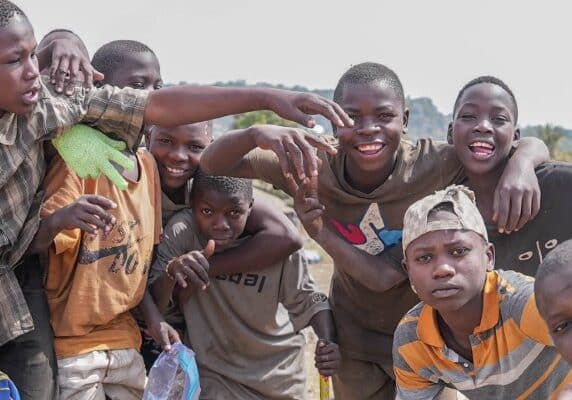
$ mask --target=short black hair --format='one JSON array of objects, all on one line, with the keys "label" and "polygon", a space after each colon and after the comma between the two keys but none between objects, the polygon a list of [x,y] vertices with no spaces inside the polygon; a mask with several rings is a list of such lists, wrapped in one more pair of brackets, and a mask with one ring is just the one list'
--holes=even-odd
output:
[{"label": "short black hair", "polygon": [[21,16],[27,19],[27,17],[23,11],[17,6],[13,3],[7,0],[0,0],[0,28],[3,28],[8,25],[15,16]]},{"label": "short black hair", "polygon": [[514,94],[508,85],[503,81],[493,76],[480,76],[472,80],[465,84],[459,92],[455,101],[453,111],[453,117],[454,119],[461,99],[466,90],[473,86],[484,83],[492,84],[500,87],[508,93],[513,103],[515,116],[515,122],[519,121],[518,120],[518,107],[516,99]]},{"label": "short black hair", "polygon": [[252,181],[249,179],[224,176],[214,176],[208,175],[199,169],[195,174],[192,181],[191,198],[201,189],[212,190],[229,195],[238,195],[245,198],[247,201],[251,201],[253,197]]},{"label": "short black hair", "polygon": [[382,83],[395,91],[404,107],[405,105],[405,99],[403,87],[401,81],[394,71],[382,64],[371,62],[365,62],[353,66],[345,72],[339,80],[334,91],[334,102],[340,102],[343,94],[343,89],[346,84],[363,84]]},{"label": "short black hair", "polygon": [[540,264],[536,273],[535,282],[535,289],[536,291],[539,284],[550,275],[562,272],[563,269],[572,269],[572,240],[568,240],[561,243],[552,250],[548,254]]},{"label": "short black hair", "polygon": [[116,40],[105,44],[98,49],[95,53],[92,60],[92,64],[95,69],[103,73],[106,77],[111,75],[119,69],[128,57],[134,54],[145,53],[150,53],[156,58],[155,53],[146,45],[140,42],[132,40]]}]

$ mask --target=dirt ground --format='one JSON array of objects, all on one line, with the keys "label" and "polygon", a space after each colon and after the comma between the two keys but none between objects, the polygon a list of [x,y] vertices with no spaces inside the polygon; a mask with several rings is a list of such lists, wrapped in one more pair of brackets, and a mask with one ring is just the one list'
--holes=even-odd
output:
[{"label": "dirt ground", "polygon": [[[305,350],[305,364],[307,379],[307,396],[308,400],[320,400],[319,389],[319,375],[314,365],[314,352],[316,344],[316,338],[311,327],[303,331],[307,342]],[[310,272],[317,284],[320,290],[329,295],[330,282],[333,271],[333,265],[330,258],[319,249],[322,256],[322,262],[318,264],[309,264]],[[332,385],[330,381],[330,389],[331,397],[333,400],[333,394]],[[317,248],[310,245],[306,247],[315,250]]]}]

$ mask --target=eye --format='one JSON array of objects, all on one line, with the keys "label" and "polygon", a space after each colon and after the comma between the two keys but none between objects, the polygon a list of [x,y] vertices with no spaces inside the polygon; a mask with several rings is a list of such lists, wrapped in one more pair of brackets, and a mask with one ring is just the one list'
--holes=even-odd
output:
[{"label": "eye", "polygon": [[212,210],[208,208],[202,208],[201,211],[202,214],[207,215],[212,215]]},{"label": "eye", "polygon": [[471,121],[476,119],[476,116],[474,114],[468,113],[464,113],[460,115],[459,118],[465,121]]},{"label": "eye", "polygon": [[493,121],[497,124],[503,124],[509,122],[509,118],[503,115],[499,115],[495,117],[494,116]]},{"label": "eye", "polygon": [[190,145],[189,148],[193,153],[202,153],[204,151],[204,147],[196,145]]},{"label": "eye", "polygon": [[233,218],[237,218],[241,216],[241,212],[238,210],[231,210],[229,213],[229,215]]},{"label": "eye", "polygon": [[432,259],[432,255],[430,254],[424,254],[415,258],[415,261],[419,263],[424,264],[429,263]]},{"label": "eye", "polygon": [[390,121],[394,119],[396,115],[393,113],[387,112],[385,112],[378,115],[378,119],[385,121]]},{"label": "eye", "polygon": [[165,144],[170,144],[171,142],[171,140],[166,138],[161,138],[157,139],[160,143]]},{"label": "eye", "polygon": [[566,333],[569,329],[570,328],[570,324],[568,321],[564,321],[560,323],[553,329],[553,333],[556,334],[562,334]]},{"label": "eye", "polygon": [[129,86],[135,89],[144,89],[145,85],[143,82],[132,82]]},{"label": "eye", "polygon": [[157,90],[161,89],[163,87],[163,83],[161,81],[160,83],[156,83],[154,86],[154,89]]},{"label": "eye", "polygon": [[461,248],[456,248],[451,251],[451,253],[453,256],[460,257],[466,255],[470,250],[470,249],[463,247],[459,247]]}]

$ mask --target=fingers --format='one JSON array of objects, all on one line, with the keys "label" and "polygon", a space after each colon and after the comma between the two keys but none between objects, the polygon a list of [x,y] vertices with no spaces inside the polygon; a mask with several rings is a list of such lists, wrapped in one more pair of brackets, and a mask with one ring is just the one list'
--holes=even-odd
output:
[{"label": "fingers", "polygon": [[115,150],[111,150],[107,153],[110,161],[112,161],[124,168],[124,169],[128,171],[134,169],[135,165],[134,161],[119,151]]},{"label": "fingers", "polygon": [[215,241],[211,239],[211,241],[210,239],[202,252],[204,257],[208,259],[210,257],[214,254],[215,246]]},{"label": "fingers", "polygon": [[[189,281],[193,286],[198,287],[204,290],[208,287],[210,280],[208,275],[209,265],[208,261],[202,253],[198,251],[193,251],[178,258],[172,262],[171,270],[177,279],[177,273],[181,274],[185,283],[180,285],[183,287],[187,286],[187,281]],[[212,251],[214,251],[214,245],[207,244],[207,248],[212,245]],[[176,282],[181,282],[178,278]]]},{"label": "fingers", "polygon": [[98,195],[85,195],[84,198],[86,201],[90,203],[101,207],[104,209],[114,209],[117,207],[116,203],[105,197]]},{"label": "fingers", "polygon": [[80,60],[76,57],[72,55],[70,58],[69,69],[69,79],[66,85],[66,90],[65,92],[68,96],[73,94],[74,89],[79,77]]},{"label": "fingers", "polygon": [[80,61],[80,68],[83,73],[84,81],[84,86],[87,91],[89,91],[93,88],[94,76],[94,69],[86,58]]},{"label": "fingers", "polygon": [[125,190],[128,186],[127,182],[121,175],[114,167],[113,165],[108,162],[109,161],[104,160],[103,165],[100,166],[101,172],[108,177],[109,180],[115,184],[117,188],[121,190]]},{"label": "fingers", "polygon": [[112,139],[106,135],[96,130],[98,138],[102,140],[105,144],[117,150],[122,151],[126,149],[126,143],[120,140],[116,140]]},{"label": "fingers", "polygon": [[92,67],[93,74],[93,78],[94,82],[101,81],[103,81],[105,76],[102,72],[99,71]]},{"label": "fingers", "polygon": [[514,230],[518,223],[522,210],[523,195],[521,192],[511,193],[510,200],[510,205],[507,222],[504,230],[508,234]]},{"label": "fingers", "polygon": [[326,151],[327,153],[332,154],[332,155],[337,153],[337,149],[331,145],[322,140],[321,138],[313,136],[308,134],[307,136],[306,134],[306,140],[314,147],[320,150]]},{"label": "fingers", "polygon": [[63,56],[59,57],[59,64],[55,70],[52,77],[55,86],[56,92],[60,93],[63,92],[64,84],[69,68],[69,60],[68,56]]},{"label": "fingers", "polygon": [[333,102],[332,101],[332,106],[337,115],[339,116],[343,123],[345,127],[353,127],[354,123],[354,122],[342,108],[337,103]]},{"label": "fingers", "polygon": [[180,343],[182,342],[179,334],[177,330],[172,327],[173,326],[168,325],[169,330],[168,328],[169,337],[171,344]]},{"label": "fingers", "polygon": [[494,215],[493,216],[493,221],[496,222],[499,233],[504,233],[508,221],[510,209],[510,196],[507,196],[503,190],[495,190],[493,206]]},{"label": "fingers", "polygon": [[334,374],[340,365],[341,357],[337,343],[326,343],[319,341],[316,348],[315,359],[315,366],[319,371],[321,375],[326,376],[330,376]]},{"label": "fingers", "polygon": [[[522,200],[521,211],[517,222],[513,230],[516,231],[520,230],[527,222],[531,220],[532,212],[533,194],[528,192],[524,194]],[[510,230],[510,224],[509,227]]]},{"label": "fingers", "polygon": [[162,325],[160,331],[160,343],[159,343],[163,351],[170,351],[171,349],[171,345],[168,328],[163,324],[160,325]]}]

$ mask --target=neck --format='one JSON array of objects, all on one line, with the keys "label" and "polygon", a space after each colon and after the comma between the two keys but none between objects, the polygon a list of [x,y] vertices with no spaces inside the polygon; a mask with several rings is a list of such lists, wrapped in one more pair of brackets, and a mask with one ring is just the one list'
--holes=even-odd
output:
[{"label": "neck", "polygon": [[178,204],[185,204],[187,189],[185,184],[183,187],[175,189],[168,188],[162,187],[163,192],[173,203]]},{"label": "neck", "polygon": [[494,194],[504,170],[506,163],[504,163],[496,168],[484,174],[475,174],[468,171],[466,172],[467,180],[467,185],[475,194],[477,206],[487,224],[492,224],[494,200]]},{"label": "neck", "polygon": [[437,311],[440,318],[447,326],[452,335],[459,341],[463,339],[468,342],[468,338],[481,323],[483,308],[483,290],[480,294],[459,309],[448,311]]}]

